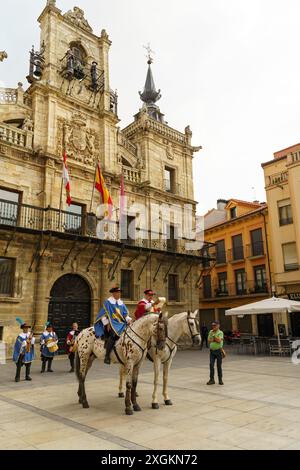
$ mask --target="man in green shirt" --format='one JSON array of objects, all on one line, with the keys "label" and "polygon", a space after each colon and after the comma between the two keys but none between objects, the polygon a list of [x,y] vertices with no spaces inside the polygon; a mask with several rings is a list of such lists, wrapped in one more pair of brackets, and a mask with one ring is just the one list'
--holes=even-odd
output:
[{"label": "man in green shirt", "polygon": [[217,367],[219,384],[223,386],[222,375],[222,352],[224,336],[223,332],[220,329],[220,325],[219,321],[214,321],[212,324],[212,328],[209,333],[208,337],[208,341],[210,348],[210,379],[207,383],[207,385],[215,384],[214,375],[214,369],[215,361],[217,361]]}]

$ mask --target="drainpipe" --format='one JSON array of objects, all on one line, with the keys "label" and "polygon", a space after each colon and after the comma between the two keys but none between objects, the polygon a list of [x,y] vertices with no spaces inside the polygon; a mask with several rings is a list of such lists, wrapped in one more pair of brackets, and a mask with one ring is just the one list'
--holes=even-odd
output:
[{"label": "drainpipe", "polygon": [[266,250],[268,265],[269,276],[270,282],[270,291],[271,295],[275,294],[272,289],[273,282],[272,280],[272,276],[270,264],[270,259],[268,241],[266,224],[266,220],[264,212],[260,213],[262,214],[264,221],[264,229],[266,245]]}]

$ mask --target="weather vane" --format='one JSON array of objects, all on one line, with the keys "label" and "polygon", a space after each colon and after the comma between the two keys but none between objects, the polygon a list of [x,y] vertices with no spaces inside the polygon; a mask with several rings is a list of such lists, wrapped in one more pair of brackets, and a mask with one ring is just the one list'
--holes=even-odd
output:
[{"label": "weather vane", "polygon": [[147,46],[143,46],[144,50],[145,48],[147,52],[146,58],[147,56],[148,62],[149,66],[152,62],[153,64],[153,59],[152,54],[156,54],[155,53],[152,49],[151,50],[150,43],[148,43]]}]

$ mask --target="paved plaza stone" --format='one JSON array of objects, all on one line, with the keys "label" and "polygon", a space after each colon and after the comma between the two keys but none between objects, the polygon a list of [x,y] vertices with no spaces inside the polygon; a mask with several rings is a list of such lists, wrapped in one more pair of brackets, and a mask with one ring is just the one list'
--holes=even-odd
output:
[{"label": "paved plaza stone", "polygon": [[178,351],[170,375],[169,392],[174,406],[165,406],[160,394],[160,410],[151,409],[151,400],[153,379],[152,364],[146,361],[142,367],[138,385],[139,403],[143,410],[131,416],[124,415],[124,399],[118,398],[118,365],[105,366],[95,361],[86,381],[86,386],[90,409],[83,409],[77,399],[77,382],[74,374],[68,373],[69,365],[66,357],[56,358],[53,364],[54,374],[40,374],[40,363],[37,359],[32,366],[32,382],[14,383],[15,366],[11,361],[0,367],[0,449],[87,449],[104,450],[171,449],[300,449],[300,365],[295,365],[287,358],[240,356],[230,353],[224,362],[224,385],[206,385],[209,375],[207,351],[194,350]]}]

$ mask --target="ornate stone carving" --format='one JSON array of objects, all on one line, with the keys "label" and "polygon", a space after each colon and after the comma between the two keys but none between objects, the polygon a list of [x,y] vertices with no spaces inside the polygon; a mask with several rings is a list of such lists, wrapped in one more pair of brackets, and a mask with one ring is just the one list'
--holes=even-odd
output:
[{"label": "ornate stone carving", "polygon": [[95,131],[87,128],[86,123],[86,119],[81,113],[75,113],[71,121],[67,121],[63,119],[58,119],[58,136],[57,153],[61,156],[65,150],[68,156],[68,157],[88,166],[95,166],[97,159],[99,159],[99,148],[100,146],[99,139]]},{"label": "ornate stone carving", "polygon": [[84,11],[78,7],[74,7],[72,12],[70,9],[64,16],[64,17],[72,23],[81,28],[89,32],[92,32],[92,29],[88,22],[84,17]]},{"label": "ornate stone carving", "polygon": [[172,142],[168,142],[166,149],[166,155],[169,160],[174,160],[174,149],[171,143]]},{"label": "ornate stone carving", "polygon": [[33,132],[34,127],[34,123],[30,116],[26,116],[23,122],[22,126],[22,130],[29,131]]}]

